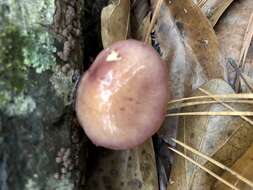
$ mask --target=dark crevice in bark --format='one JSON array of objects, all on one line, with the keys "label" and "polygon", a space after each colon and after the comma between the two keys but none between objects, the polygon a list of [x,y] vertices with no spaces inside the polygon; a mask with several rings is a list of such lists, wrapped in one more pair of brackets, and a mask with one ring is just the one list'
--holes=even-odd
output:
[{"label": "dark crevice in bark", "polygon": [[84,6],[85,4],[84,10],[84,14],[82,19],[83,33],[83,43],[85,48],[84,49],[84,70],[87,70],[90,65],[99,52],[103,49],[101,37],[101,21],[100,17],[101,13],[103,7],[107,5],[108,0],[84,0]]}]

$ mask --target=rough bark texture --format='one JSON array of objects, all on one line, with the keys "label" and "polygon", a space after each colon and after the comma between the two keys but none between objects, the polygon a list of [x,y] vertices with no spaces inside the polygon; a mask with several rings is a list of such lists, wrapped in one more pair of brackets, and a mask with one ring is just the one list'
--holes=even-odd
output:
[{"label": "rough bark texture", "polygon": [[84,181],[85,157],[85,138],[79,130],[75,120],[73,108],[73,90],[75,86],[75,79],[79,72],[82,61],[80,31],[80,21],[83,4],[81,0],[66,1],[62,0],[1,0],[0,5],[0,108],[0,190],[14,190],[25,189],[29,190],[52,189],[67,190],[82,186]]}]

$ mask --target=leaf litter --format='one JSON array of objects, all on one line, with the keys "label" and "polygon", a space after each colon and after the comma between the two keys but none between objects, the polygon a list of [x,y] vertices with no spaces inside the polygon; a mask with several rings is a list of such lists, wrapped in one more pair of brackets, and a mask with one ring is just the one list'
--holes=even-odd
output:
[{"label": "leaf litter", "polygon": [[[170,67],[171,97],[168,106],[168,114],[175,113],[171,118],[166,120],[164,125],[158,134],[159,138],[171,145],[169,149],[184,157],[174,156],[174,161],[171,161],[173,153],[166,153],[172,165],[170,180],[167,175],[162,181],[161,176],[157,176],[157,168],[159,175],[166,173],[158,171],[164,169],[156,163],[152,139],[134,150],[130,150],[117,152],[104,150],[105,156],[99,157],[97,164],[87,184],[94,188],[101,189],[109,188],[114,189],[166,189],[165,178],[168,185],[168,190],[175,189],[181,190],[196,189],[224,189],[228,188],[237,189],[249,189],[252,184],[252,173],[247,167],[242,167],[244,162],[252,169],[252,161],[248,156],[252,153],[253,131],[253,121],[247,116],[251,116],[253,94],[250,88],[253,83],[253,46],[251,42],[253,33],[253,0],[236,1],[230,0],[163,0],[151,0],[151,6],[147,0],[134,1],[126,0],[112,0],[103,10],[101,16],[101,32],[104,48],[116,41],[131,38],[143,40],[151,44],[160,52],[162,57]],[[112,170],[119,171],[117,177]],[[233,63],[237,65],[236,69],[231,67]],[[162,153],[157,153],[158,161]],[[234,90],[244,93],[238,94]],[[185,113],[193,115],[188,117]]]}]

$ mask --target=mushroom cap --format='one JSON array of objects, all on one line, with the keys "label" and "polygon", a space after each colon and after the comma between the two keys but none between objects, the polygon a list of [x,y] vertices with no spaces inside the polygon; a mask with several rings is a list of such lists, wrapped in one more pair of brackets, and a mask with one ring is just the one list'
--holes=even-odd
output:
[{"label": "mushroom cap", "polygon": [[81,79],[77,90],[76,105],[76,111],[79,122],[87,135],[95,145],[113,149],[126,149],[133,148],[141,144],[158,131],[165,117],[169,93],[168,84],[168,70],[166,65],[154,49],[143,42],[131,40],[117,42],[100,52],[91,66]]}]

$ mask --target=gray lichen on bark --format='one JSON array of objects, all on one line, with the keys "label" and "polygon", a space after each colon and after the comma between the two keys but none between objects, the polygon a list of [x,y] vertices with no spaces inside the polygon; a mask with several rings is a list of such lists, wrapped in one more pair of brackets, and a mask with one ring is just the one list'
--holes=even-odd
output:
[{"label": "gray lichen on bark", "polygon": [[[78,156],[80,147],[74,152],[72,152],[73,145],[71,136],[73,132],[73,121],[72,94],[75,83],[71,81],[75,70],[82,61],[81,50],[78,40],[80,33],[80,28],[78,15],[81,9],[74,9],[82,4],[77,0],[68,5],[62,0],[42,0],[38,1],[30,0],[1,0],[0,5],[0,112],[0,189],[5,190],[28,189],[26,190],[55,189],[73,189],[80,171],[74,172],[78,163]],[[67,22],[64,14],[70,9],[75,11],[70,14],[72,14],[72,21],[69,16]],[[59,59],[56,52],[61,48],[63,49],[64,60]],[[63,34],[59,29],[65,27],[70,29]],[[56,20],[55,15],[61,12],[61,16],[60,20]],[[77,173],[77,178],[73,177],[73,173]],[[71,43],[67,48],[66,42]]]}]

